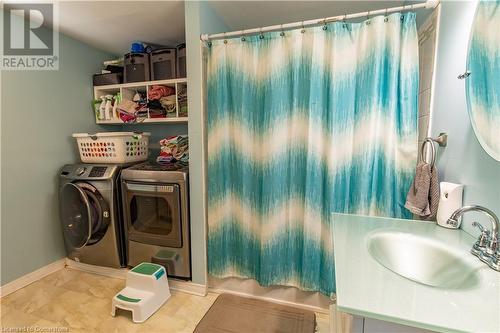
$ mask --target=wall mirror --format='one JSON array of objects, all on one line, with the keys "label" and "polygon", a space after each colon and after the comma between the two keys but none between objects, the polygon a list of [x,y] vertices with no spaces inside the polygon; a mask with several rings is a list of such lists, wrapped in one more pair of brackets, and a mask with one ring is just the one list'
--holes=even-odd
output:
[{"label": "wall mirror", "polygon": [[500,1],[479,1],[477,7],[469,43],[467,66],[470,75],[466,80],[466,91],[469,116],[476,136],[484,150],[496,160],[500,162],[500,32]]}]

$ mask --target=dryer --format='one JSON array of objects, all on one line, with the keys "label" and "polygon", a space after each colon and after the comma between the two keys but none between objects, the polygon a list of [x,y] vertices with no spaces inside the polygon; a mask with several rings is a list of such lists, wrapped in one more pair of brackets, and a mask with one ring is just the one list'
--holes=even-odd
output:
[{"label": "dryer", "polygon": [[134,266],[142,262],[153,262],[164,266],[169,276],[187,280],[191,280],[191,264],[188,180],[188,164],[180,162],[174,163],[158,163],[154,161],[148,161],[124,169],[121,175],[121,180],[123,215],[125,242],[125,247],[129,266]]},{"label": "dryer", "polygon": [[75,164],[64,166],[60,172],[59,179],[59,201],[60,215],[67,257],[78,262],[89,264],[116,268],[125,267],[126,262],[124,254],[123,233],[120,221],[119,176],[121,169],[120,165],[112,165]]}]

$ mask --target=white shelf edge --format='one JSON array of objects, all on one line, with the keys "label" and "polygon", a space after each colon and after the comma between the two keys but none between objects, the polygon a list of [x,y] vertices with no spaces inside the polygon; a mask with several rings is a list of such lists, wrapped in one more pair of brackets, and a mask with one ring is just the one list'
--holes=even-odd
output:
[{"label": "white shelf edge", "polygon": [[137,123],[124,123],[123,121],[119,120],[98,120],[97,119],[96,124],[105,125],[134,125],[148,123],[146,124],[174,123],[179,123],[188,122],[189,117],[173,117],[171,118],[149,118]]},{"label": "white shelf edge", "polygon": [[118,84],[94,86],[94,90],[107,90],[125,88],[135,87],[142,86],[159,85],[164,84],[187,83],[187,78],[175,78],[177,79],[160,80],[152,81],[134,82]]}]

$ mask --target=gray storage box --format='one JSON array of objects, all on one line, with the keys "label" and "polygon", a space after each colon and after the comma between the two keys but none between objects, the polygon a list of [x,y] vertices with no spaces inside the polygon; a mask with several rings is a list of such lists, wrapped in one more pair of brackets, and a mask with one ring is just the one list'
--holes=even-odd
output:
[{"label": "gray storage box", "polygon": [[149,54],[145,53],[129,53],[124,55],[124,83],[135,82],[149,81],[150,77]]},{"label": "gray storage box", "polygon": [[93,85],[95,86],[108,85],[117,84],[121,84],[123,81],[123,74],[121,73],[105,73],[103,74],[97,74],[93,75]]},{"label": "gray storage box", "polygon": [[187,77],[186,66],[186,46],[184,42],[183,44],[179,44],[177,47],[177,78],[185,78]]},{"label": "gray storage box", "polygon": [[152,51],[150,55],[150,66],[151,80],[157,80],[174,79],[176,76],[176,48],[164,48]]}]

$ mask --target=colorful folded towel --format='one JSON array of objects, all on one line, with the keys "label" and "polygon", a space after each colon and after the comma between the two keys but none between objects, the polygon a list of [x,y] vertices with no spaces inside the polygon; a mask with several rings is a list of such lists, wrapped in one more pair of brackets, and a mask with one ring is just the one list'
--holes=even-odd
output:
[{"label": "colorful folded towel", "polygon": [[171,95],[175,95],[175,90],[173,87],[158,85],[154,85],[149,88],[148,95],[149,100],[158,100],[162,97],[170,96]]},{"label": "colorful folded towel", "polygon": [[189,154],[188,135],[180,135],[176,136],[168,137],[160,141],[161,149],[160,154],[157,158],[157,162],[176,162],[174,161],[189,162]]}]

